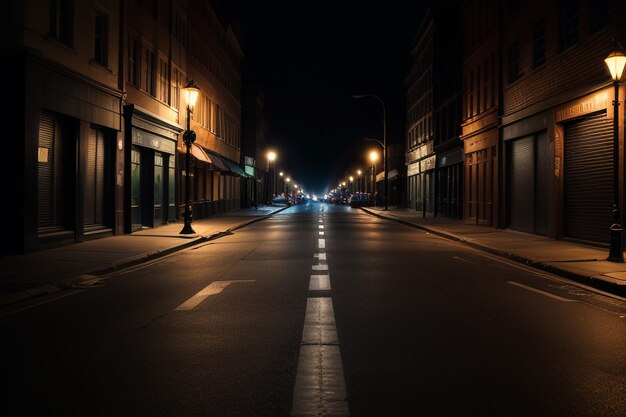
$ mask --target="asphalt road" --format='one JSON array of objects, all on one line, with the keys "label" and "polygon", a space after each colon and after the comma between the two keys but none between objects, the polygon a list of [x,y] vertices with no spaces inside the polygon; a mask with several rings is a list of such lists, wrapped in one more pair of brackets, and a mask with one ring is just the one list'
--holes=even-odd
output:
[{"label": "asphalt road", "polygon": [[[105,278],[102,286],[69,291],[0,318],[2,394],[0,416],[289,416],[292,410],[308,410],[323,415],[342,415],[342,406],[353,416],[626,416],[626,303],[559,279],[473,250],[462,245],[343,206],[308,204],[294,207],[214,241]],[[311,314],[307,306],[313,300],[332,300],[331,307],[314,319],[332,336],[325,342],[306,343]],[[321,354],[312,366],[303,357],[309,347],[326,353],[338,348],[339,355]],[[320,287],[313,288],[312,275],[321,276]],[[323,276],[329,277],[330,289],[323,286]],[[316,371],[325,374],[317,385]]]}]

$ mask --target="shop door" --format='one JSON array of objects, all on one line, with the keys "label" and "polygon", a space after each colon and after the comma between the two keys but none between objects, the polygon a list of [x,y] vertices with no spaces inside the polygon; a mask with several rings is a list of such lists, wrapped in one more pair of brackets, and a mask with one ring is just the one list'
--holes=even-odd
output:
[{"label": "shop door", "polygon": [[565,129],[564,182],[565,235],[571,238],[600,243],[609,243],[609,228],[612,223],[611,213],[613,201],[613,171],[612,167],[613,147],[613,136],[612,121],[607,119],[605,112],[592,116],[583,118],[566,125]]},{"label": "shop door", "polygon": [[140,230],[142,227],[141,194],[141,154],[139,148],[133,146],[131,153],[131,220],[132,230]]},{"label": "shop door", "polygon": [[154,158],[154,195],[153,193],[154,201],[154,225],[155,227],[163,223],[163,215],[164,183],[164,170],[163,157],[161,153],[155,151]]},{"label": "shop door", "polygon": [[86,231],[90,229],[95,229],[104,227],[105,183],[105,144],[104,133],[90,127],[87,142],[87,157],[86,176],[84,180],[84,196],[83,207],[84,223]]},{"label": "shop door", "polygon": [[510,143],[510,228],[532,233],[534,230],[534,152],[533,136],[515,140]]}]

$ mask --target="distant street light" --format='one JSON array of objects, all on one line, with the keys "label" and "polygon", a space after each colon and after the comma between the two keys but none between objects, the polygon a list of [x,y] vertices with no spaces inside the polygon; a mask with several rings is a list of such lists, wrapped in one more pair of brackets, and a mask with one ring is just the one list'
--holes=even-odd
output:
[{"label": "distant street light", "polygon": [[274,163],[272,169],[272,190],[273,188],[272,196],[273,198],[276,194],[275,187],[276,178],[275,171],[275,161],[277,157],[277,156],[276,152],[272,151],[267,152],[268,164],[268,171],[273,161]]},{"label": "distant street light", "polygon": [[369,155],[369,158],[372,163],[372,178],[371,191],[374,196],[375,194],[375,188],[376,184],[375,177],[375,169],[376,161],[378,160],[379,156],[379,155],[376,151],[372,150]]},{"label": "distant street light", "polygon": [[374,98],[379,101],[382,106],[383,116],[383,144],[382,142],[383,150],[383,160],[384,182],[384,196],[383,196],[385,204],[384,209],[388,211],[388,202],[389,198],[388,193],[388,164],[386,132],[386,112],[385,105],[382,99],[375,95],[371,94],[365,94],[363,95],[354,95],[351,97],[358,99],[368,97]]},{"label": "distant street light", "polygon": [[613,211],[612,211],[614,223],[610,227],[610,247],[608,261],[617,262],[624,262],[622,239],[622,230],[621,217],[619,207],[619,129],[618,125],[619,121],[619,89],[620,81],[626,62],[626,54],[620,49],[616,47],[614,49],[605,60],[613,81],[614,87],[613,116],[614,114],[613,126]]},{"label": "distant street light", "polygon": [[186,104],[187,110],[186,130],[183,134],[183,141],[186,147],[185,162],[185,197],[184,226],[180,233],[181,234],[196,234],[191,225],[192,221],[192,213],[190,193],[190,157],[191,147],[195,141],[196,137],[196,133],[190,128],[190,123],[191,115],[195,106],[200,90],[195,84],[193,80],[189,80],[184,88],[182,89]]},{"label": "distant street light", "polygon": [[357,192],[360,192],[361,190],[361,186],[360,184],[361,180],[361,176],[362,172],[359,168],[359,170],[357,170],[358,179],[357,180]]}]

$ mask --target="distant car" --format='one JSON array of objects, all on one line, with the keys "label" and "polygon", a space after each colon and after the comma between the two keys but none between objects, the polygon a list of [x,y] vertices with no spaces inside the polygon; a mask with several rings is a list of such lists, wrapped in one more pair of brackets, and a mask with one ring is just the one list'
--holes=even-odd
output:
[{"label": "distant car", "polygon": [[284,196],[277,196],[272,199],[272,203],[275,204],[280,204],[291,205],[291,203],[290,199]]},{"label": "distant car", "polygon": [[348,204],[353,208],[372,205],[371,204],[371,197],[369,193],[354,193],[350,198]]}]

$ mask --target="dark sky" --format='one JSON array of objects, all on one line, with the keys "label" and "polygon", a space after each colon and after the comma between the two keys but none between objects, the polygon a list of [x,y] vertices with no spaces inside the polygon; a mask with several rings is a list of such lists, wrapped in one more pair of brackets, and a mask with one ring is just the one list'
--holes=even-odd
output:
[{"label": "dark sky", "polygon": [[335,186],[339,180],[366,166],[366,152],[378,145],[361,140],[365,137],[382,138],[382,105],[375,98],[353,99],[352,94],[375,94],[383,100],[387,108],[388,143],[403,142],[404,116],[404,79],[409,68],[411,43],[422,20],[425,1],[327,2],[289,2],[222,0],[216,4],[223,15],[239,20],[243,35],[242,44],[246,66],[244,77],[258,80],[266,93],[265,114],[268,124],[268,140],[279,156],[277,167],[287,172],[310,193],[322,193]]}]

